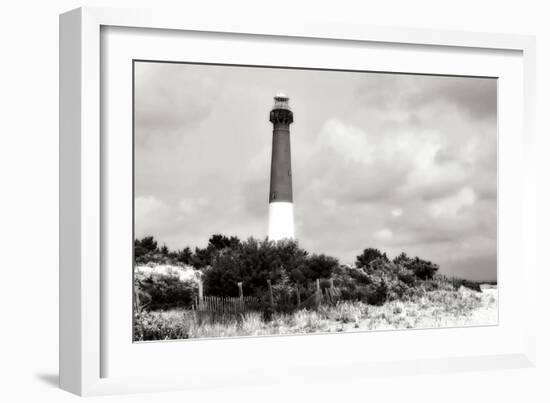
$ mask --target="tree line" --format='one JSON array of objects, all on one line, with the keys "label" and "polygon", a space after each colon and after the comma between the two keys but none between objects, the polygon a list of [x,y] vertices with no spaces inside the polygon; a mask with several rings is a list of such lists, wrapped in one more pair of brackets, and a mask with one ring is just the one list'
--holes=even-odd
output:
[{"label": "tree line", "polygon": [[[206,247],[185,248],[171,251],[166,245],[159,246],[156,240],[150,236],[135,240],[134,251],[135,260],[137,264],[155,263],[164,264],[189,265],[201,271],[206,295],[238,297],[237,283],[242,282],[244,295],[265,295],[268,280],[273,284],[277,292],[289,294],[303,288],[317,280],[331,278],[342,291],[346,299],[357,299],[366,300],[374,304],[382,303],[389,298],[398,298],[411,291],[422,281],[431,280],[439,269],[438,264],[416,257],[410,257],[403,253],[392,259],[388,258],[387,254],[375,248],[366,248],[356,257],[355,266],[341,265],[337,258],[323,254],[310,253],[301,247],[296,240],[287,240],[275,242],[266,239],[260,240],[252,238],[242,240],[237,237],[217,234],[211,236]],[[167,289],[168,285],[163,283],[162,287]]]}]

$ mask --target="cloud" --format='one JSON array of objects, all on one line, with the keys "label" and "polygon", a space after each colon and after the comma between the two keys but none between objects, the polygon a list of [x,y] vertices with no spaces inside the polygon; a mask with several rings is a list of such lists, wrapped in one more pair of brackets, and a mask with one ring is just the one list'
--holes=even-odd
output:
[{"label": "cloud", "polygon": [[397,190],[398,186],[405,182],[407,172],[410,168],[410,162],[408,158],[400,158],[401,154],[408,152],[405,146],[399,147],[389,141],[373,135],[360,128],[351,125],[347,125],[334,117],[325,122],[314,142],[309,144],[304,155],[298,152],[296,157],[298,174],[297,195],[301,193],[310,197],[314,195],[321,197],[328,195],[340,202],[354,202],[359,203],[372,202],[389,197]]},{"label": "cloud", "polygon": [[384,228],[380,230],[375,232],[374,237],[379,240],[383,241],[387,241],[393,238],[393,232],[388,228]]},{"label": "cloud", "polygon": [[431,202],[428,207],[430,212],[434,217],[439,218],[446,217],[451,218],[456,218],[459,214],[463,213],[466,208],[473,205],[476,200],[476,195],[470,187],[462,187],[457,193]]},{"label": "cloud", "polygon": [[394,217],[399,217],[403,214],[403,210],[400,208],[395,208],[391,210],[391,215]]},{"label": "cloud", "polygon": [[290,95],[295,118],[291,132],[296,232],[300,243],[311,252],[328,253],[350,264],[365,247],[377,247],[392,256],[402,251],[440,263],[442,272],[459,276],[496,278],[496,81],[490,79],[250,68],[149,63],[136,69],[136,147],[135,154],[136,236],[152,234],[173,248],[204,245],[211,234],[221,232],[230,235],[264,237],[267,231],[269,176],[271,153],[271,125],[267,119],[273,94],[283,89]]},{"label": "cloud", "polygon": [[209,202],[207,198],[203,197],[196,198],[191,198],[181,199],[178,203],[178,208],[180,212],[184,215],[190,215],[198,213],[202,209],[208,206]]},{"label": "cloud", "polygon": [[140,222],[145,217],[149,216],[161,210],[164,206],[162,202],[157,199],[153,196],[148,196],[144,197],[135,197],[135,211],[136,217]]},{"label": "cloud", "polygon": [[432,106],[436,103],[444,102],[466,112],[472,117],[478,119],[495,119],[497,106],[496,99],[496,79],[464,78],[454,77],[452,80],[447,77],[430,78],[424,77],[417,81],[417,90],[411,93],[406,101],[409,107]]},{"label": "cloud", "polygon": [[[480,170],[479,161],[486,162],[480,157],[464,150],[473,149],[470,145],[455,147],[455,139],[442,136],[440,131],[423,123],[423,129],[416,130],[406,127],[402,130],[382,136],[369,130],[344,123],[333,117],[325,122],[313,143],[308,144],[307,157],[297,155],[297,159],[303,159],[296,169],[304,172],[296,191],[297,214],[301,216],[298,232],[308,247],[323,251],[334,251],[341,256],[343,248],[350,248],[346,262],[352,262],[354,255],[364,247],[371,246],[394,253],[416,251],[421,256],[441,262],[457,253],[457,249],[449,251],[449,245],[456,245],[481,235],[488,245],[495,244],[496,218],[494,200],[478,197]],[[493,165],[480,174],[487,179],[485,194],[495,192],[496,178]],[[440,149],[455,149],[455,153],[442,160]],[[467,144],[474,135],[469,134],[465,136]],[[488,253],[484,251],[467,253]],[[308,206],[302,210],[301,205]]]},{"label": "cloud", "polygon": [[203,75],[184,70],[178,64],[138,62],[135,68],[135,105],[134,109],[137,146],[154,147],[160,136],[172,136],[170,140],[176,142],[186,135],[188,129],[195,127],[210,116],[218,91],[212,80]]},{"label": "cloud", "polygon": [[[473,119],[495,119],[497,106],[496,99],[496,79],[461,77],[414,75],[398,74],[373,74],[365,75],[363,83],[356,89],[357,97],[365,106],[381,110],[398,109],[403,111],[430,108],[436,110],[454,111],[458,113],[465,112]],[[409,115],[412,119],[416,119],[416,115]]]},{"label": "cloud", "polygon": [[134,197],[134,211],[135,233],[137,237],[139,237],[151,234],[159,235],[163,233],[165,229],[164,221],[171,219],[171,210],[164,202],[152,195]]}]

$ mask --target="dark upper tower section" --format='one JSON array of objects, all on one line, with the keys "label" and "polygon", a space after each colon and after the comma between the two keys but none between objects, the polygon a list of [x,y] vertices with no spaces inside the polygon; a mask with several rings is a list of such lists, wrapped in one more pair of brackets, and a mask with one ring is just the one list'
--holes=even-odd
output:
[{"label": "dark upper tower section", "polygon": [[273,123],[273,133],[272,154],[269,202],[292,202],[292,182],[291,161],[290,138],[290,124],[293,123],[293,114],[289,106],[289,98],[282,94],[278,94],[274,99],[274,107],[270,113],[270,122]]}]

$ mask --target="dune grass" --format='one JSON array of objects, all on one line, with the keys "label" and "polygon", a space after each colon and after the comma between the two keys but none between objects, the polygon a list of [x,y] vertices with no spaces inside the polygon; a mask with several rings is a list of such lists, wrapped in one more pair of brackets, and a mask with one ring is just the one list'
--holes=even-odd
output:
[{"label": "dune grass", "polygon": [[220,323],[211,321],[206,318],[197,316],[193,311],[178,309],[163,311],[142,312],[136,315],[134,326],[134,341],[199,338],[251,336],[358,331],[396,329],[424,328],[496,324],[497,316],[497,292],[478,292],[462,287],[458,290],[439,290],[426,292],[421,296],[404,301],[399,300],[388,302],[380,306],[368,305],[362,302],[343,301],[331,306],[323,305],[314,310],[302,309],[292,313],[274,313],[270,320],[264,320],[260,312],[247,313]]}]

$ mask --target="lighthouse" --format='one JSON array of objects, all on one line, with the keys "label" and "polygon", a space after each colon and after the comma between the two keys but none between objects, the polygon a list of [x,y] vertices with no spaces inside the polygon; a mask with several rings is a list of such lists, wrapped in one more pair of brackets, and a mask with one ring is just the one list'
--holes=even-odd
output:
[{"label": "lighthouse", "polygon": [[277,94],[274,98],[274,106],[270,113],[270,121],[273,125],[272,151],[269,202],[269,223],[268,238],[275,241],[285,239],[294,239],[294,219],[292,185],[291,157],[290,134],[290,124],[293,123],[293,113],[289,106],[289,98],[283,94]]}]

